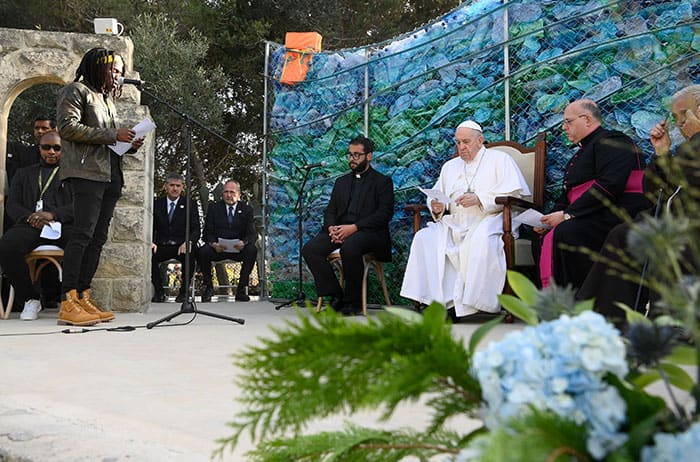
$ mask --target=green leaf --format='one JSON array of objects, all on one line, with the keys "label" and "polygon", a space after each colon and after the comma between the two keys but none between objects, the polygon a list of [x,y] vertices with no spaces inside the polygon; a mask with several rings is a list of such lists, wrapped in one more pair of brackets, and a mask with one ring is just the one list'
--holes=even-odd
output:
[{"label": "green leaf", "polygon": [[686,371],[680,367],[674,364],[665,362],[660,364],[660,366],[666,374],[670,383],[680,389],[689,392],[693,389],[694,381]]},{"label": "green leaf", "polygon": [[593,310],[594,306],[594,299],[590,299],[588,300],[580,301],[575,304],[573,309],[574,313],[579,314],[584,312]]},{"label": "green leaf", "polygon": [[562,461],[566,460],[587,461],[593,460],[586,448],[586,433],[584,425],[577,424],[572,420],[557,416],[552,412],[533,410],[531,412],[513,419],[502,426],[498,426],[485,435],[476,437],[473,441],[475,448],[479,448],[481,453],[477,460],[481,462],[522,462],[545,461]]},{"label": "green leaf", "polygon": [[693,366],[697,365],[697,357],[696,350],[688,346],[682,345],[674,348],[670,355],[666,357],[667,361],[673,364],[680,365],[686,365]]},{"label": "green leaf", "polygon": [[625,304],[615,302],[615,305],[626,312],[626,320],[630,323],[634,322],[638,322],[650,324],[653,322],[647,318],[641,313],[633,310]]},{"label": "green leaf", "polygon": [[646,371],[635,376],[630,378],[630,379],[634,386],[638,388],[643,389],[655,382],[661,379],[659,372],[655,370]]},{"label": "green leaf", "polygon": [[343,461],[362,462],[370,460],[380,460],[384,462],[396,462],[408,459],[426,460],[431,457],[458,453],[459,449],[455,444],[459,439],[457,433],[444,431],[428,435],[408,430],[391,431],[361,427],[347,423],[343,431],[323,432],[311,435],[298,435],[261,442],[256,448],[246,454],[250,462],[262,462],[315,461],[322,462]]},{"label": "green leaf", "polygon": [[537,302],[537,297],[538,289],[527,277],[520,273],[510,270],[507,273],[508,283],[515,294],[525,303],[530,307],[534,307]]},{"label": "green leaf", "polygon": [[499,294],[498,299],[501,305],[512,314],[522,320],[529,325],[536,325],[538,322],[537,312],[520,299],[514,296],[507,294]]},{"label": "green leaf", "polygon": [[432,416],[431,428],[438,432],[446,420],[457,415],[473,416],[481,403],[481,390],[478,382],[469,372],[471,356],[462,340],[454,336],[442,305],[434,303],[425,310],[422,317],[406,316],[381,312],[361,323],[349,321],[331,310],[310,315],[303,310],[296,310],[298,319],[287,321],[284,327],[273,327],[271,336],[235,353],[235,364],[243,370],[238,379],[239,397],[243,410],[230,425],[234,435],[219,442],[224,446],[235,447],[242,433],[248,433],[252,441],[259,442],[286,434],[299,434],[308,422],[340,413],[352,413],[365,409],[382,412],[382,418],[389,418],[400,403],[416,400],[427,393],[439,401],[430,403],[435,411]]},{"label": "green leaf", "polygon": [[502,322],[505,317],[501,315],[490,321],[482,325],[474,331],[470,338],[469,345],[469,352],[473,354],[476,350],[477,346],[480,342],[491,330]]},{"label": "green leaf", "polygon": [[612,374],[606,374],[606,381],[615,387],[627,404],[627,416],[629,425],[633,426],[652,418],[667,409],[665,401],[661,398],[649,394],[632,382],[632,386],[627,382],[623,382],[620,378]]}]

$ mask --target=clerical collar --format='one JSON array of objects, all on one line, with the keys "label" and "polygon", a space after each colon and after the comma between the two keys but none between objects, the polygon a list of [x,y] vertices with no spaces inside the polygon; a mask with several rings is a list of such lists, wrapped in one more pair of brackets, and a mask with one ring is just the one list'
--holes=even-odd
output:
[{"label": "clerical collar", "polygon": [[366,170],[362,172],[359,173],[353,172],[352,173],[354,177],[354,178],[359,179],[363,177],[371,170],[371,166],[368,166]]},{"label": "clerical collar", "polygon": [[583,138],[582,138],[578,144],[578,146],[583,147],[584,147],[597,135],[599,131],[603,130],[602,126],[598,126],[595,130],[590,133]]}]

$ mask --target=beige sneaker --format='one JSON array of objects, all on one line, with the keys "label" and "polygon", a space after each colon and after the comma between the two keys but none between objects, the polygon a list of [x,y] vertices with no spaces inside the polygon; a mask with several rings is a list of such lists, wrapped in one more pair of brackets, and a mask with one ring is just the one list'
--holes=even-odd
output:
[{"label": "beige sneaker", "polygon": [[66,295],[66,299],[61,302],[57,323],[59,325],[91,326],[100,322],[100,317],[86,312],[82,309],[79,303],[76,290],[70,290]]},{"label": "beige sneaker", "polygon": [[116,318],[113,312],[100,310],[90,299],[90,289],[87,289],[82,292],[82,297],[78,301],[83,310],[92,315],[98,315],[100,322],[108,322]]}]

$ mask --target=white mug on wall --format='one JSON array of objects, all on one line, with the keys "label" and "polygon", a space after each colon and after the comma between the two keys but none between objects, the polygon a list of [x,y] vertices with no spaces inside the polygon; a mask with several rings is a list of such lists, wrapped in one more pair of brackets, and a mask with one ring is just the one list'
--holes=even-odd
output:
[{"label": "white mug on wall", "polygon": [[120,23],[114,18],[94,18],[94,29],[96,34],[107,34],[120,36],[124,30],[124,26]]}]

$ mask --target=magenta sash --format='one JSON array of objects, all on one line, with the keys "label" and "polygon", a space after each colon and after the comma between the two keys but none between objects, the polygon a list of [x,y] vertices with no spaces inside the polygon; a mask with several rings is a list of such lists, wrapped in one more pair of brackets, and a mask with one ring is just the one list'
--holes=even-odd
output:
[{"label": "magenta sash", "polygon": [[[553,243],[554,227],[544,237],[541,250],[540,261],[540,275],[543,288],[550,286],[550,282],[553,274]],[[643,193],[643,170],[633,170],[630,174],[627,181],[624,193]],[[594,179],[576,186],[567,192],[567,197],[570,204],[574,203],[577,199],[595,183]]]}]

